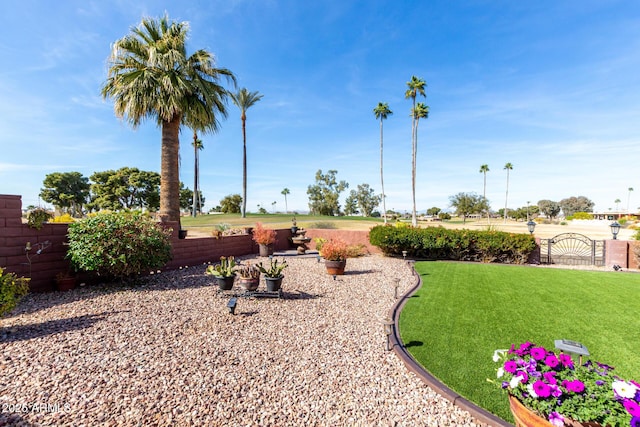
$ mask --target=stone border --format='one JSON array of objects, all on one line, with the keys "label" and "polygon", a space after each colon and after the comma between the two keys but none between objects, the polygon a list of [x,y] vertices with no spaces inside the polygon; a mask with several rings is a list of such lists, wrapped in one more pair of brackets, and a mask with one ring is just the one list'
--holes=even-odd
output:
[{"label": "stone border", "polygon": [[422,280],[415,270],[414,265],[415,261],[408,261],[413,274],[416,279],[415,285],[402,295],[390,310],[389,315],[393,322],[392,333],[389,338],[391,347],[399,359],[404,363],[407,368],[432,389],[450,401],[455,405],[468,412],[479,421],[492,426],[505,427],[514,427],[512,425],[493,414],[487,411],[464,398],[448,387],[419,364],[411,355],[407,350],[399,335],[398,321],[400,313],[408,300],[422,285]]}]

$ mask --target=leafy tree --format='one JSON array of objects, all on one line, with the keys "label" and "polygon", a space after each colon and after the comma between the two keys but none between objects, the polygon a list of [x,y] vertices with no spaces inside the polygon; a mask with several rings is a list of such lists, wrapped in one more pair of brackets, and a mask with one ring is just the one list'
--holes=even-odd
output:
[{"label": "leafy tree", "polygon": [[593,208],[595,204],[589,199],[584,196],[579,196],[577,197],[573,196],[568,198],[562,199],[559,203],[559,205],[562,210],[565,217],[573,215],[576,212],[593,212]]},{"label": "leafy tree", "polygon": [[290,194],[290,190],[288,188],[284,188],[281,192],[282,195],[284,195],[285,201],[285,213],[288,212],[287,195]]},{"label": "leafy tree", "polygon": [[507,171],[506,195],[505,198],[504,219],[504,223],[506,223],[508,210],[507,207],[508,198],[509,184],[509,173],[512,169],[513,171],[513,166],[510,162],[506,163],[503,169]]},{"label": "leafy tree", "polygon": [[[201,197],[202,196],[199,185],[199,151],[203,150],[204,148],[202,141],[197,137],[197,133],[194,131],[192,146],[194,147],[194,191],[192,191],[192,196],[193,198],[191,206],[192,206],[192,216],[196,217],[197,213],[202,211],[202,206],[204,202]],[[182,187],[181,189],[181,197],[182,199]],[[183,204],[181,199],[181,209]]]},{"label": "leafy tree", "polygon": [[449,220],[451,219],[451,215],[449,213],[445,212],[440,212],[438,215],[438,217],[439,219],[444,221],[445,220]]},{"label": "leafy tree", "polygon": [[91,175],[93,198],[92,202],[101,209],[116,210],[137,208],[155,211],[159,208],[161,176],[156,172],[148,171],[141,171],[137,168],[123,167],[116,171],[112,170],[97,172]]},{"label": "leafy tree", "polygon": [[466,217],[473,214],[483,212],[489,209],[489,207],[485,198],[474,193],[465,193],[461,192],[449,198],[451,207],[455,208],[457,216],[462,216],[463,220],[463,223],[466,223]]},{"label": "leafy tree", "polygon": [[160,216],[163,221],[180,221],[179,172],[179,132],[182,124],[198,132],[217,131],[220,117],[227,117],[226,102],[229,92],[218,83],[222,77],[235,83],[235,78],[231,71],[223,68],[216,68],[213,54],[205,50],[199,50],[187,57],[186,52],[186,41],[189,27],[187,22],[170,21],[166,14],[160,19],[144,18],[139,26],[131,29],[131,33],[114,43],[109,61],[108,77],[101,90],[103,98],[114,98],[114,109],[117,116],[126,119],[135,129],[147,118],[155,119],[162,130]]},{"label": "leafy tree", "polygon": [[358,206],[357,196],[357,192],[355,190],[351,190],[349,196],[345,199],[345,203],[344,210],[345,215],[355,215],[359,213]]},{"label": "leafy tree", "polygon": [[[231,194],[233,195],[228,195],[223,198],[220,202],[221,212],[226,213],[241,213],[242,196],[238,194]],[[263,211],[266,213],[266,210]]]},{"label": "leafy tree", "polygon": [[41,189],[40,196],[43,200],[54,205],[60,210],[70,210],[73,216],[80,210],[89,197],[90,184],[88,178],[82,176],[81,172],[56,172],[46,175],[43,181],[43,188]]},{"label": "leafy tree", "polygon": [[370,217],[373,211],[379,206],[381,199],[381,195],[376,195],[374,189],[370,188],[369,184],[365,184],[357,185],[357,190],[355,195],[358,207],[360,212],[366,217]]},{"label": "leafy tree", "polygon": [[309,197],[309,206],[311,214],[333,216],[339,214],[340,207],[339,202],[339,197],[341,192],[348,188],[348,184],[345,180],[338,182],[336,178],[337,170],[329,170],[326,175],[322,173],[322,170],[318,170],[315,176],[316,184],[308,186],[307,193]]},{"label": "leafy tree", "polygon": [[551,220],[557,217],[561,210],[561,207],[559,203],[554,201],[548,200],[539,200],[537,205],[541,213],[543,214]]},{"label": "leafy tree", "polygon": [[194,212],[194,201],[197,206],[196,212],[202,214],[202,209],[205,203],[205,198],[198,189],[199,194],[194,197],[195,192],[189,188],[184,186],[184,183],[180,182],[180,206],[182,210],[187,211]]},{"label": "leafy tree", "polygon": [[427,209],[427,215],[433,216],[437,216],[440,213],[441,209],[437,207],[434,207]]},{"label": "leafy tree", "polygon": [[412,225],[417,226],[416,206],[415,197],[415,190],[417,159],[417,125],[419,116],[425,113],[423,106],[426,107],[426,113],[428,116],[428,108],[423,103],[421,108],[417,110],[416,99],[418,94],[426,97],[425,89],[426,85],[425,81],[413,75],[407,85],[408,89],[405,93],[405,98],[412,98],[412,104],[411,114],[412,120],[412,197],[413,201],[412,220]]},{"label": "leafy tree", "polygon": [[242,218],[246,217],[247,184],[247,168],[246,145],[246,111],[263,97],[259,92],[249,92],[246,88],[242,88],[235,94],[231,93],[231,98],[235,105],[240,109],[241,114],[243,141],[243,190],[242,214]]},{"label": "leafy tree", "polygon": [[387,224],[386,208],[386,204],[384,188],[383,169],[383,120],[387,119],[387,117],[393,114],[389,107],[387,103],[379,102],[377,106],[373,110],[375,117],[380,120],[380,173],[382,194],[383,212],[384,223]]}]

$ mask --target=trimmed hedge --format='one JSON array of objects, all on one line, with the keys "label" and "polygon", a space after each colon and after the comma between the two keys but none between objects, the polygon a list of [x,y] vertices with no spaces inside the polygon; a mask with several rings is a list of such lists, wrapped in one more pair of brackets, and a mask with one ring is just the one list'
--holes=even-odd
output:
[{"label": "trimmed hedge", "polygon": [[536,247],[535,239],[531,235],[510,233],[495,231],[480,231],[464,229],[458,230],[441,227],[431,227],[423,228],[403,227],[399,228],[389,225],[374,226],[370,231],[369,238],[371,244],[380,248],[385,255],[402,255],[402,251],[407,251],[407,255],[413,258],[436,260],[451,260],[524,264]]}]

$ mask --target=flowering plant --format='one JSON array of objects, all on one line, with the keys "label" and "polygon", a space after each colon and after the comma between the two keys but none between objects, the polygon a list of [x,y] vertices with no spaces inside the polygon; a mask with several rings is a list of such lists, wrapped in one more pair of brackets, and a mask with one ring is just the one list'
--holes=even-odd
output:
[{"label": "flowering plant", "polygon": [[320,253],[325,260],[334,261],[339,261],[346,260],[348,253],[348,246],[346,242],[338,238],[334,239],[331,239],[323,243],[320,250]]},{"label": "flowering plant", "polygon": [[263,227],[262,223],[258,222],[253,230],[253,239],[257,244],[270,245],[274,243],[276,239],[276,231],[272,229],[268,229]]},{"label": "flowering plant", "polygon": [[613,367],[601,363],[589,361],[581,365],[576,365],[570,355],[562,353],[558,354],[529,342],[525,342],[517,347],[513,344],[509,350],[495,350],[493,358],[494,362],[501,362],[496,374],[502,388],[507,391],[529,409],[548,420],[553,426],[571,425],[572,421],[598,423],[604,426],[617,427],[627,426],[640,427],[640,384],[634,381],[625,381],[612,373]]}]

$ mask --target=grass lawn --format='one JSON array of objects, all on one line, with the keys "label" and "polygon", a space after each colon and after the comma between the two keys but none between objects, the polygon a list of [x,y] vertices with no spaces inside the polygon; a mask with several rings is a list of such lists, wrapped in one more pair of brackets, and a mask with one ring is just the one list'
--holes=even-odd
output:
[{"label": "grass lawn", "polygon": [[414,297],[409,299],[400,317],[400,334],[413,356],[432,373],[456,392],[507,421],[513,422],[508,406],[506,395],[486,379],[495,379],[496,364],[492,360],[493,350],[509,348],[512,343],[528,341],[553,349],[555,339],[570,339],[583,343],[590,351],[592,359],[614,366],[617,374],[626,379],[640,380],[640,274],[570,270],[507,265],[443,262],[418,262],[415,267],[423,280],[423,286]]}]

